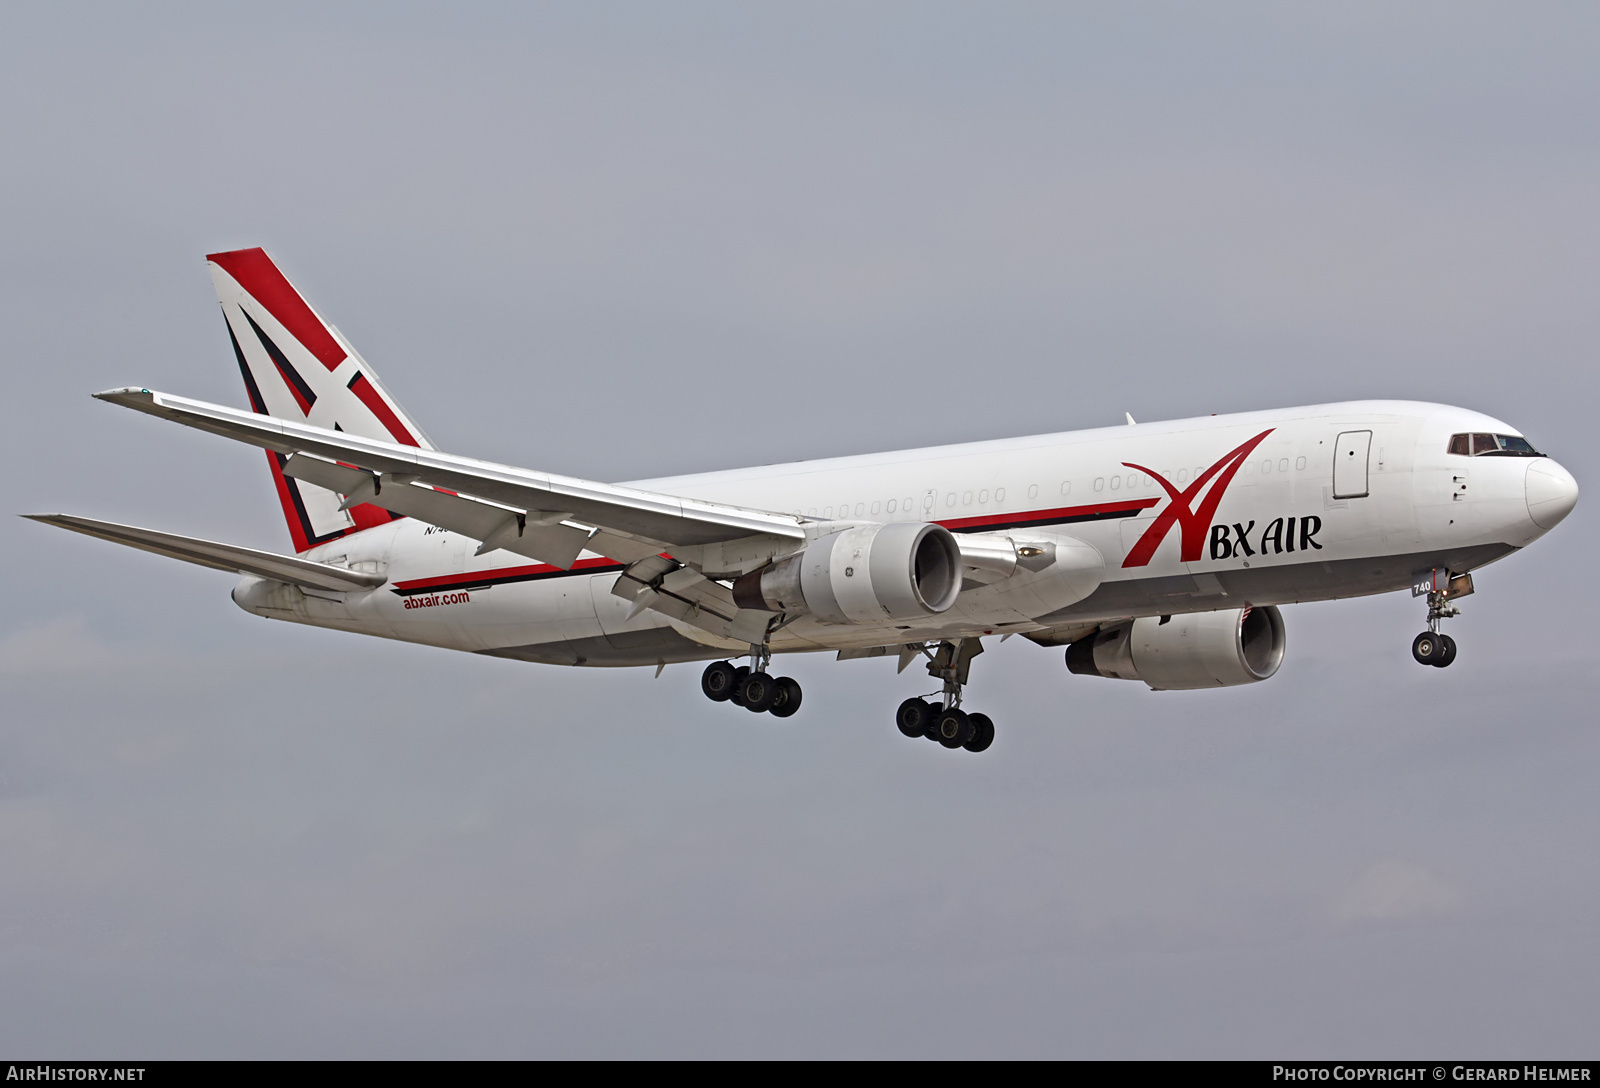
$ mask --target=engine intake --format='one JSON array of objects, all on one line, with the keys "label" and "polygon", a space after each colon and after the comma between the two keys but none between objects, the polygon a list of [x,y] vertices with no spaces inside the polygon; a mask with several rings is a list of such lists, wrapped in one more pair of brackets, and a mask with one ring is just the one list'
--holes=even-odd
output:
[{"label": "engine intake", "polygon": [[962,557],[957,541],[947,529],[932,523],[894,523],[856,527],[815,540],[802,553],[740,577],[732,587],[738,607],[794,614],[809,614],[824,622],[846,624],[921,618],[948,611],[962,589]]},{"label": "engine intake", "polygon": [[1253,683],[1272,677],[1281,664],[1285,649],[1285,624],[1276,605],[1224,611],[1141,618],[1106,629],[1068,645],[1065,664],[1072,673],[1143,681],[1154,690],[1184,690]]}]

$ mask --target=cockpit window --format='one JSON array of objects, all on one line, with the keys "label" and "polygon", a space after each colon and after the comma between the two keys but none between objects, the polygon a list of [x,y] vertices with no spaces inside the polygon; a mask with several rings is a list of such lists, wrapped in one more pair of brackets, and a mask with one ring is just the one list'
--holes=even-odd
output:
[{"label": "cockpit window", "polygon": [[1478,433],[1462,434],[1451,435],[1448,452],[1455,455],[1543,457],[1526,439],[1519,436]]},{"label": "cockpit window", "polygon": [[1519,436],[1501,435],[1496,435],[1495,438],[1499,446],[1498,452],[1502,455],[1523,456],[1544,456],[1535,450],[1527,440]]}]

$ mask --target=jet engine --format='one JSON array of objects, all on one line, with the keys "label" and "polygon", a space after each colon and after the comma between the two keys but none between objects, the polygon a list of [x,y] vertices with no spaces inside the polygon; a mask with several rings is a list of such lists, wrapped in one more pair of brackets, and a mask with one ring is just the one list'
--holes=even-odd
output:
[{"label": "jet engine", "polygon": [[1276,605],[1212,612],[1141,618],[1105,629],[1068,645],[1065,662],[1072,673],[1139,680],[1156,690],[1195,689],[1256,683],[1274,675],[1284,658],[1286,626]]},{"label": "jet engine", "polygon": [[924,618],[949,610],[962,588],[962,557],[957,541],[947,529],[932,523],[867,524],[815,540],[801,553],[740,577],[733,585],[734,600],[742,608],[810,615],[827,623],[846,624]]}]

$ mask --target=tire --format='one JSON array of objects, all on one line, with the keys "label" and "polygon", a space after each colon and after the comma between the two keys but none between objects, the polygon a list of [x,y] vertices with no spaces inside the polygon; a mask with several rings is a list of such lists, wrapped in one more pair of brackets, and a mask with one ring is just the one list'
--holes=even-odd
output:
[{"label": "tire", "polygon": [[975,753],[985,751],[994,741],[995,730],[993,722],[987,715],[980,713],[973,713],[968,717],[973,727],[973,737],[962,746],[967,750]]},{"label": "tire", "polygon": [[788,677],[779,677],[775,683],[778,693],[769,711],[774,717],[785,718],[792,716],[800,707],[802,700],[802,690],[798,682]]},{"label": "tire", "polygon": [[1443,655],[1443,643],[1441,637],[1431,632],[1423,632],[1414,639],[1412,647],[1413,658],[1420,664],[1427,665],[1434,665]]},{"label": "tire", "polygon": [[946,748],[953,749],[961,747],[973,738],[975,729],[969,716],[958,708],[951,708],[941,712],[935,720],[933,733],[936,739]]},{"label": "tire", "polygon": [[736,669],[727,661],[719,661],[707,666],[702,676],[702,690],[706,697],[717,702],[727,701],[733,694]]},{"label": "tire", "polygon": [[926,736],[934,718],[934,709],[928,702],[919,698],[910,698],[901,703],[896,713],[896,726],[903,735],[914,738]]},{"label": "tire", "polygon": [[1457,651],[1455,640],[1449,635],[1440,635],[1439,639],[1441,652],[1436,660],[1430,662],[1436,667],[1442,668],[1447,667],[1455,660]]},{"label": "tire", "polygon": [[734,678],[729,697],[729,701],[738,706],[745,706],[742,693],[745,680],[751,672],[748,666],[741,666],[734,669]]},{"label": "tire", "polygon": [[751,672],[744,679],[740,688],[740,704],[753,713],[763,713],[771,708],[778,695],[777,683],[770,675],[763,672]]}]

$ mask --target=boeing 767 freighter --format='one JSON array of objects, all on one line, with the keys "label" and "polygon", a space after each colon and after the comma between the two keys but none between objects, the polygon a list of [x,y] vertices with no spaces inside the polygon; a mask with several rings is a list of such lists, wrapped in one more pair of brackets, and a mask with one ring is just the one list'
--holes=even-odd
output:
[{"label": "boeing 767 freighter", "polygon": [[1568,516],[1579,494],[1574,478],[1509,425],[1474,411],[1425,402],[1361,401],[1150,423],[607,485],[440,452],[344,337],[309,305],[261,248],[211,254],[210,268],[251,408],[248,412],[136,387],[98,393],[97,398],[264,449],[293,543],[294,556],[65,515],[31,515],[35,520],[242,576],[233,601],[261,616],[532,662],[592,666],[654,666],[710,659],[701,683],[707,697],[784,718],[800,709],[801,686],[769,672],[774,654],[835,650],[841,658],[897,655],[901,671],[921,657],[942,691],[904,700],[895,715],[900,732],[977,752],[993,743],[994,722],[962,706],[970,668],[986,637],[1019,634],[1045,647],[1063,647],[1070,672],[1140,681],[1155,689],[1197,689],[1259,682],[1275,674],[1286,648],[1280,604],[1408,590],[1427,601],[1427,627],[1411,644],[1417,663],[1448,667],[1457,645],[1439,626],[1473,588],[1471,572],[1527,546]]}]

